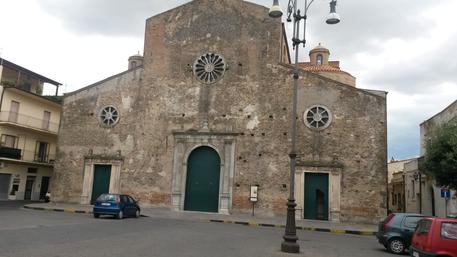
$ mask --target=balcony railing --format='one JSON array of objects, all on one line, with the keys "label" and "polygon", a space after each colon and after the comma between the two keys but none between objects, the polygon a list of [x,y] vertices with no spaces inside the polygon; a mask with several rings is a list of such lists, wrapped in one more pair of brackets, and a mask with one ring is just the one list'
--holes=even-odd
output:
[{"label": "balcony railing", "polygon": [[30,161],[42,163],[50,163],[50,164],[54,163],[55,157],[55,155],[53,154],[43,154],[35,151],[31,151],[25,150],[23,153],[22,159],[26,161]]},{"label": "balcony railing", "polygon": [[1,113],[0,111],[0,122],[7,122],[16,124],[35,129],[47,131],[54,133],[58,132],[59,123],[54,123],[44,119],[41,119],[34,117],[22,114],[15,112],[6,111],[2,111]]},{"label": "balcony railing", "polygon": [[35,162],[53,164],[55,159],[55,155],[53,154],[42,154],[37,152],[7,147],[1,146],[0,149],[0,157],[13,159],[25,161],[30,162]]},{"label": "balcony railing", "polygon": [[22,153],[21,149],[12,148],[8,147],[2,147],[4,146],[0,147],[0,157],[15,159],[16,159],[20,160],[22,157],[21,153]]}]

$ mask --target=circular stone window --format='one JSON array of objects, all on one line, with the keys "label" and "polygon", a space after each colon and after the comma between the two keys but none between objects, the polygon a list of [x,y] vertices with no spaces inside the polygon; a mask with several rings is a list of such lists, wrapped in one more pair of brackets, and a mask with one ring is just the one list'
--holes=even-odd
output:
[{"label": "circular stone window", "polygon": [[107,106],[102,109],[101,110],[99,116],[100,121],[104,126],[111,127],[115,125],[119,120],[119,113],[117,109],[113,106]]},{"label": "circular stone window", "polygon": [[201,82],[207,84],[212,84],[220,80],[223,76],[226,70],[226,66],[224,58],[220,55],[212,53],[207,53],[207,54],[200,56],[195,62],[193,67],[193,71],[197,79]]},{"label": "circular stone window", "polygon": [[323,129],[327,128],[330,124],[332,120],[332,118],[331,113],[327,107],[320,105],[314,105],[306,110],[304,114],[304,122],[306,126],[312,129],[322,130]]}]

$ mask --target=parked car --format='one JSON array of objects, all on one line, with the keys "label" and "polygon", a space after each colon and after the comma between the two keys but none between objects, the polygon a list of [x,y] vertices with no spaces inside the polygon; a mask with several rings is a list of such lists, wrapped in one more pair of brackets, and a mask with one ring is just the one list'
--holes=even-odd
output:
[{"label": "parked car", "polygon": [[140,215],[140,208],[136,200],[134,200],[131,196],[119,194],[103,194],[99,196],[94,204],[93,210],[93,214],[95,218],[99,218],[101,214],[102,215],[111,215],[119,219],[123,219],[125,217],[129,216],[138,218]]},{"label": "parked car", "polygon": [[386,217],[386,219],[379,223],[378,231],[376,236],[380,244],[381,244],[390,252],[396,254],[400,254],[410,247],[412,237],[417,224],[421,219],[425,217],[424,215],[411,213],[392,213]]},{"label": "parked car", "polygon": [[423,219],[419,222],[413,236],[410,255],[414,257],[430,257],[434,256],[457,257],[457,219],[432,217]]}]

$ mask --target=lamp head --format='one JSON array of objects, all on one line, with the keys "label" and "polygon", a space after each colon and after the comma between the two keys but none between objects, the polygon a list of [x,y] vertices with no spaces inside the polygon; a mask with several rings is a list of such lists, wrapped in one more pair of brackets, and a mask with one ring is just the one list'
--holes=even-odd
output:
[{"label": "lamp head", "polygon": [[279,5],[279,0],[274,0],[272,5],[269,11],[269,16],[273,18],[277,18],[281,17],[283,13],[280,6]]},{"label": "lamp head", "polygon": [[340,18],[339,14],[336,13],[336,6],[337,2],[336,0],[332,0],[330,3],[330,12],[327,18],[326,23],[329,24],[336,24],[340,22]]}]

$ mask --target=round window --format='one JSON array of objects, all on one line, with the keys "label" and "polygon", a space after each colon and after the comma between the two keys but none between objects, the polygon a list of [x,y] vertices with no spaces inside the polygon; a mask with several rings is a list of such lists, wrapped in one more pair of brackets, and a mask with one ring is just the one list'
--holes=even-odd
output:
[{"label": "round window", "polygon": [[314,105],[306,110],[304,114],[304,122],[306,126],[312,129],[322,130],[323,129],[327,128],[330,124],[332,120],[332,118],[331,113],[327,107],[320,105]]},{"label": "round window", "polygon": [[113,106],[107,106],[102,109],[101,110],[99,115],[100,121],[102,124],[102,125],[110,127],[115,125],[119,120],[119,113],[117,109]]},{"label": "round window", "polygon": [[194,64],[193,69],[194,74],[199,81],[206,84],[211,84],[216,82],[222,78],[226,70],[226,66],[224,58],[220,55],[212,53],[208,53],[201,56],[196,60]]}]

